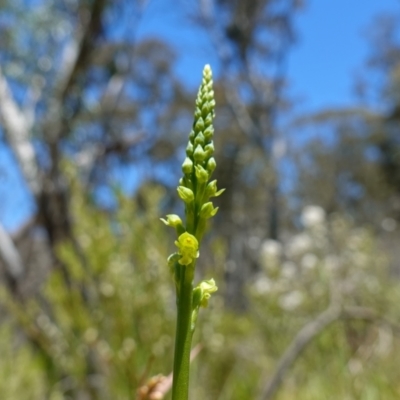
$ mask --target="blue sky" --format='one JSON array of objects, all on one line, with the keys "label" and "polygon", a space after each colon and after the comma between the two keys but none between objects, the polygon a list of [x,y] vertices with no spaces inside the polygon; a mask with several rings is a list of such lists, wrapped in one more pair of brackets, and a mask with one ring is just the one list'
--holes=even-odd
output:
[{"label": "blue sky", "polygon": [[[294,20],[298,39],[296,45],[292,48],[289,58],[288,78],[290,85],[290,92],[308,111],[326,107],[353,104],[355,100],[353,89],[355,73],[361,70],[368,56],[369,46],[366,36],[368,30],[377,14],[400,12],[400,0],[305,0],[305,7]],[[185,48],[185,54],[181,57],[177,67],[179,74],[194,88],[198,83],[198,76],[205,63],[213,64],[214,60],[212,49],[205,36],[199,29],[194,30],[193,25],[181,15],[177,14],[175,9],[171,9],[169,0],[151,1],[139,28],[138,38],[154,35],[162,37],[177,48]]]},{"label": "blue sky", "polygon": [[396,0],[309,0],[306,9],[298,17],[296,21],[297,31],[300,36],[299,43],[291,52],[289,64],[289,77],[292,93],[303,97],[304,105],[307,109],[319,109],[324,107],[348,105],[354,103],[355,99],[353,88],[355,74],[361,70],[368,56],[370,48],[366,37],[376,14],[386,13],[399,14],[400,10],[400,2]]},{"label": "blue sky", "polygon": [[[288,68],[289,92],[293,99],[298,100],[297,109],[302,111],[313,111],[327,107],[355,104],[356,99],[353,92],[354,75],[361,70],[368,55],[369,47],[366,38],[367,29],[377,14],[386,13],[400,13],[399,0],[309,0],[304,10],[296,17],[295,24],[299,40],[290,53]],[[137,34],[139,39],[149,36],[160,36],[172,44],[178,49],[185,48],[185,54],[178,59],[177,72],[191,87],[197,87],[204,63],[215,63],[210,45],[204,33],[198,30],[194,33],[191,21],[176,13],[176,8],[170,6],[170,0],[149,1],[149,6],[139,26]],[[19,175],[10,153],[5,148],[0,148],[0,196],[6,199],[13,190],[13,202],[3,202],[0,206],[0,220],[8,230],[14,230],[25,221],[34,208]]]}]

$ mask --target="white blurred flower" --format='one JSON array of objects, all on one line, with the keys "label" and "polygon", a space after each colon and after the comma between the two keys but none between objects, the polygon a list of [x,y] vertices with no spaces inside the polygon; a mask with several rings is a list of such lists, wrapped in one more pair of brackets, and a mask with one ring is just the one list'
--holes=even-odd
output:
[{"label": "white blurred flower", "polygon": [[306,206],[303,210],[301,216],[301,220],[305,228],[310,228],[323,224],[325,220],[325,212],[321,207],[317,206]]},{"label": "white blurred flower", "polygon": [[289,257],[294,257],[300,255],[305,252],[309,251],[313,246],[313,242],[311,237],[306,233],[301,233],[299,234],[294,236],[288,244],[287,249],[287,253]]},{"label": "white blurred flower", "polygon": [[280,242],[273,240],[265,240],[261,245],[259,255],[259,259],[261,264],[264,269],[267,269],[276,267],[280,261],[280,257],[282,253],[282,246]]},{"label": "white blurred flower", "polygon": [[318,258],[315,254],[311,253],[307,253],[302,257],[301,262],[301,266],[306,270],[311,270],[315,268],[317,266],[318,262]]},{"label": "white blurred flower", "polygon": [[262,276],[256,280],[253,286],[257,294],[262,295],[266,294],[270,292],[272,287],[272,283],[271,280],[266,277]]},{"label": "white blurred flower", "polygon": [[262,243],[260,252],[263,256],[267,257],[278,258],[281,254],[282,250],[282,246],[280,242],[273,240],[266,240]]},{"label": "white blurred flower", "polygon": [[288,279],[293,278],[296,274],[296,272],[297,268],[295,263],[290,261],[287,261],[282,264],[281,275],[283,277]]},{"label": "white blurred flower", "polygon": [[292,311],[296,309],[303,302],[304,296],[300,291],[296,290],[295,290],[280,297],[279,302],[279,304],[283,310],[290,311]]}]

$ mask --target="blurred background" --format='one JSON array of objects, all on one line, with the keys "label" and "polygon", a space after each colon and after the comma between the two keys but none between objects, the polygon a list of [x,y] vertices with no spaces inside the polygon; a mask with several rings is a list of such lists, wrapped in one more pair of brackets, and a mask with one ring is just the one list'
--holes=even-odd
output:
[{"label": "blurred background", "polygon": [[387,400],[400,398],[400,177],[400,11],[398,1],[235,0],[0,0],[0,398],[6,400],[102,400],[157,399],[148,380],[159,374],[168,375],[172,368],[175,309],[173,285],[165,260],[172,251],[174,236],[158,219],[166,214],[183,212],[175,192],[194,113],[194,104],[203,66],[208,62],[213,69],[216,101],[215,139],[218,185],[227,191],[216,200],[220,208],[202,248],[198,269],[202,279],[216,278],[219,290],[200,317],[193,343],[201,343],[202,348],[192,367],[191,398],[215,400],[268,399],[294,399]]}]

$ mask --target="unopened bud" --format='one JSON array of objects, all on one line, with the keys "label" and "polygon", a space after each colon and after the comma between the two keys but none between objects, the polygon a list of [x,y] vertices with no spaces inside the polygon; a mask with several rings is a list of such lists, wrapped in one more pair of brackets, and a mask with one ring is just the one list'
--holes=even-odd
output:
[{"label": "unopened bud", "polygon": [[214,92],[213,90],[209,90],[206,95],[206,97],[207,101],[209,101],[212,105],[212,101],[214,101]]},{"label": "unopened bud", "polygon": [[217,190],[217,180],[212,180],[214,181],[209,182],[207,186],[205,191],[205,195],[207,199],[213,197],[217,197],[222,194],[225,190],[226,189],[223,189]]},{"label": "unopened bud", "polygon": [[210,175],[213,173],[216,167],[216,162],[214,158],[215,157],[211,157],[207,162],[207,164],[206,168]]},{"label": "unopened bud", "polygon": [[201,145],[197,145],[193,154],[193,157],[195,161],[199,163],[203,161],[206,157],[206,155]]},{"label": "unopened bud", "polygon": [[185,175],[188,175],[192,173],[193,169],[193,162],[190,158],[186,157],[182,165],[182,170]]},{"label": "unopened bud", "polygon": [[196,146],[199,145],[203,146],[205,141],[205,140],[204,136],[202,132],[199,132],[196,137],[194,141],[194,145]]},{"label": "unopened bud", "polygon": [[188,157],[192,157],[194,149],[193,144],[189,141],[187,146],[186,149],[186,154]]},{"label": "unopened bud", "polygon": [[177,190],[178,192],[179,197],[187,204],[188,204],[194,201],[194,194],[192,190],[184,186],[178,186]]},{"label": "unopened bud", "polygon": [[207,127],[212,125],[213,121],[213,117],[211,113],[209,113],[205,119],[205,126],[207,126]]},{"label": "unopened bud", "polygon": [[211,140],[214,134],[214,129],[212,125],[208,126],[204,131],[203,134],[205,138],[207,141]]},{"label": "unopened bud", "polygon": [[210,158],[214,153],[214,145],[212,141],[211,143],[207,144],[204,148],[204,150],[206,154],[206,158]]},{"label": "unopened bud", "polygon": [[207,171],[200,165],[196,165],[195,168],[195,172],[197,180],[201,183],[205,183],[208,181],[209,177],[209,175]]},{"label": "unopened bud", "polygon": [[204,121],[201,117],[196,121],[195,128],[195,132],[198,133],[203,131],[205,126],[204,125]]}]

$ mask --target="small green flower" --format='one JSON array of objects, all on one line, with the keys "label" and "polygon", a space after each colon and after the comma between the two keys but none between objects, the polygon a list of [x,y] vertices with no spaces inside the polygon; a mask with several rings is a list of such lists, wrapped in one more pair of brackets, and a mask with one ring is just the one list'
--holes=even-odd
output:
[{"label": "small green flower", "polygon": [[214,181],[209,182],[206,188],[205,194],[207,199],[208,199],[211,197],[217,197],[222,194],[225,190],[226,189],[222,189],[218,190],[217,187],[217,180],[212,180]]},{"label": "small green flower", "polygon": [[187,204],[193,202],[194,200],[194,194],[192,190],[184,186],[178,186],[177,190],[180,198]]},{"label": "small green flower", "polygon": [[174,214],[170,214],[166,216],[166,219],[162,218],[159,219],[166,225],[176,229],[178,235],[184,232],[185,230],[183,223],[181,219],[178,215]]},{"label": "small green flower", "polygon": [[204,204],[203,204],[199,214],[200,217],[206,219],[210,218],[216,215],[217,211],[218,211],[218,207],[214,208],[213,204],[212,202],[208,202]]},{"label": "small green flower", "polygon": [[165,225],[170,226],[175,228],[180,225],[184,226],[183,225],[181,218],[178,215],[174,214],[169,214],[165,217],[168,219],[160,218],[160,219]]},{"label": "small green flower", "polygon": [[175,244],[178,247],[181,258],[178,262],[182,265],[187,265],[191,264],[194,260],[199,257],[199,245],[196,237],[187,232],[181,234]]},{"label": "small green flower", "polygon": [[204,307],[204,308],[208,306],[208,302],[210,298],[212,293],[215,293],[218,289],[213,278],[208,280],[202,281],[194,290],[194,294],[197,299],[195,299],[199,306]]}]

